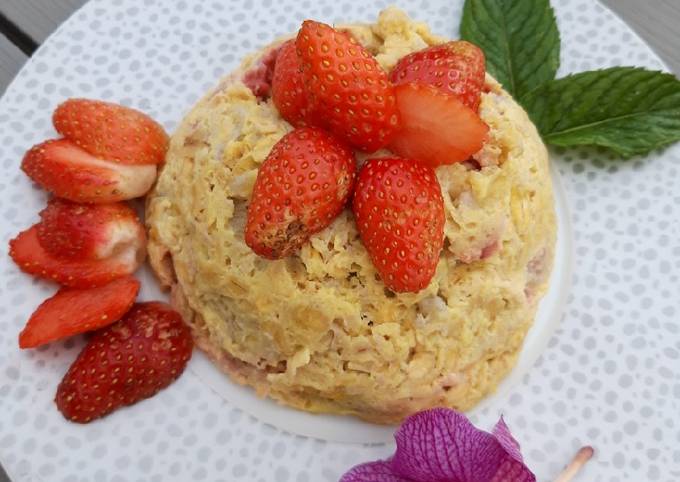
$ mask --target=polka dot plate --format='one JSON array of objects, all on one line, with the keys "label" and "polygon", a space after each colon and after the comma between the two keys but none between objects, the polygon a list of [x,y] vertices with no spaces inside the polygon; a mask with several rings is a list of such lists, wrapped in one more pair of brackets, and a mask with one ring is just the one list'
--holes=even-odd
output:
[{"label": "polka dot plate", "polygon": [[[520,442],[526,459],[540,481],[552,479],[580,445],[592,444],[598,453],[578,481],[680,481],[680,296],[680,194],[679,187],[680,145],[642,157],[623,162],[593,149],[554,150],[550,153],[570,209],[560,209],[562,227],[572,225],[573,277],[558,327],[541,338],[546,347],[511,384],[471,414],[475,423],[488,430],[502,412]],[[336,481],[345,470],[359,462],[387,456],[393,449],[392,443],[353,444],[297,435],[295,429],[261,421],[236,400],[228,401],[200,377],[200,355],[178,382],[155,397],[87,426],[66,423],[52,402],[56,386],[84,342],[80,337],[29,352],[19,351],[15,338],[33,309],[56,288],[21,274],[6,255],[0,261],[0,461],[14,481],[99,482],[148,481],[208,481],[299,482]],[[146,111],[172,131],[185,113],[203,93],[238,65],[240,58],[278,36],[296,30],[302,19],[313,18],[329,22],[370,21],[389,1],[311,0],[294,1],[252,0],[101,0],[88,2],[51,36],[21,71],[0,101],[0,161],[5,174],[0,181],[0,237],[3,244],[35,220],[47,197],[19,171],[20,160],[29,146],[55,135],[49,120],[57,103],[74,96],[110,99]],[[665,70],[660,60],[625,24],[594,0],[553,0],[562,36],[562,74],[616,65],[636,65]],[[428,22],[436,33],[456,37],[463,0],[398,0],[398,4],[413,17]],[[142,299],[159,297],[148,271],[144,273]]]}]

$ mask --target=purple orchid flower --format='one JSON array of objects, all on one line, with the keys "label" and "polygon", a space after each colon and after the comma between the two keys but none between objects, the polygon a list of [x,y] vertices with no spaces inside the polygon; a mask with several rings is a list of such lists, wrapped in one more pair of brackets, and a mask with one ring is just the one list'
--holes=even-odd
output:
[{"label": "purple orchid flower", "polygon": [[416,414],[408,418],[395,434],[397,449],[393,457],[385,461],[370,462],[354,467],[341,478],[340,482],[535,482],[536,478],[523,462],[518,442],[514,439],[502,417],[496,425],[491,434],[477,429],[465,416],[451,409],[437,408]]}]

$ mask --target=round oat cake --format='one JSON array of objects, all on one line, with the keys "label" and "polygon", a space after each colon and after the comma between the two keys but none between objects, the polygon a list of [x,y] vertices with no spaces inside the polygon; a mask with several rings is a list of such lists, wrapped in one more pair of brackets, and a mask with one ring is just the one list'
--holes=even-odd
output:
[{"label": "round oat cake", "polygon": [[[150,261],[162,284],[170,289],[172,302],[192,327],[196,342],[233,380],[253,386],[258,393],[299,409],[355,415],[377,423],[394,423],[417,411],[434,406],[447,406],[466,411],[493,390],[513,366],[550,276],[556,233],[553,196],[546,148],[525,112],[489,75],[479,114],[490,127],[488,142],[471,162],[439,167],[436,172],[442,189],[446,215],[444,248],[435,275],[427,288],[417,293],[397,294],[388,291],[380,280],[359,237],[350,208],[345,210],[329,227],[312,237],[296,256],[272,262],[257,256],[243,242],[248,202],[259,168],[274,144],[292,128],[278,113],[271,101],[256,97],[246,83],[260,70],[280,41],[245,59],[240,69],[223,81],[191,110],[173,135],[165,163],[156,186],[146,202]],[[447,41],[430,33],[426,25],[414,22],[399,10],[391,8],[381,12],[375,24],[341,26],[372,52],[387,72],[407,53]],[[383,150],[370,157],[390,154]]]}]

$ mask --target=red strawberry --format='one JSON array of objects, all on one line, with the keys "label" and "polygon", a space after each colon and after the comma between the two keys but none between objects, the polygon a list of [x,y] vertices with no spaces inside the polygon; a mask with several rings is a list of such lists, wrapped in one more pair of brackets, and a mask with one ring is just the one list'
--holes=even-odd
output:
[{"label": "red strawberry", "polygon": [[85,99],[70,99],[58,106],[53,115],[53,123],[56,130],[65,137],[95,157],[122,164],[159,164],[163,162],[168,145],[168,136],[160,125],[148,116],[134,109],[107,102]]},{"label": "red strawberry", "polygon": [[128,276],[113,281],[106,285],[97,288],[83,289],[62,288],[54,296],[43,302],[31,316],[19,337],[19,348],[33,348],[57,340],[100,328],[118,320],[132,307],[140,287],[140,283],[135,278]]},{"label": "red strawberry", "polygon": [[365,151],[372,152],[387,145],[396,133],[399,123],[399,116],[396,106],[394,91],[384,71],[373,56],[347,33],[337,30],[325,24],[308,20],[303,23],[296,40],[296,47],[302,63],[304,76],[311,105],[317,116],[325,121],[331,132],[352,146]]},{"label": "red strawberry", "polygon": [[145,245],[137,250],[127,249],[105,260],[82,260],[78,258],[66,258],[53,256],[42,247],[39,241],[37,224],[10,240],[10,256],[22,271],[38,277],[54,281],[62,285],[77,288],[87,288],[104,285],[117,278],[133,273],[144,260],[145,252]]},{"label": "red strawberry", "polygon": [[485,57],[483,51],[475,45],[465,41],[454,41],[431,47],[410,54],[404,57],[399,61],[390,74],[390,78],[394,85],[411,82],[418,82],[432,85],[444,92],[457,95],[462,102],[476,112],[479,108],[481,93],[485,83]]},{"label": "red strawberry", "polygon": [[57,196],[77,202],[106,203],[135,198],[145,195],[154,183],[156,176],[156,165],[126,165],[96,158],[67,139],[45,141],[33,147],[26,154],[22,162],[22,169],[35,182]]},{"label": "red strawberry", "polygon": [[414,159],[433,167],[465,161],[482,148],[489,128],[473,110],[466,106],[454,95],[444,93],[429,84],[407,83],[395,87],[398,105],[402,121],[402,126],[398,136],[392,141],[390,148],[394,153],[406,158]]},{"label": "red strawberry", "polygon": [[190,359],[193,346],[190,330],[183,322],[181,316],[168,305],[157,302],[135,304],[122,320],[95,333],[71,366],[58,387],[55,400],[58,408],[66,419],[83,424],[104,416],[117,409],[150,397],[169,385],[180,376]]},{"label": "red strawberry", "polygon": [[353,200],[353,210],[360,236],[376,269],[387,287],[396,292],[417,292],[428,285],[435,272],[443,244],[445,215],[440,187],[433,169],[412,160],[393,158],[368,159],[359,173]]},{"label": "red strawberry", "polygon": [[316,128],[299,128],[284,136],[272,149],[260,168],[249,206],[244,240],[258,255],[271,259],[283,258],[297,251],[310,236],[328,226],[343,209],[352,190],[355,176],[355,159],[352,151],[323,130]]},{"label": "red strawberry", "polygon": [[112,256],[125,256],[136,257],[137,253],[143,251],[146,241],[145,231],[134,210],[124,203],[102,204],[79,204],[53,197],[49,202],[47,207],[40,213],[41,221],[37,226],[39,243],[51,255],[57,257],[96,260],[106,259]]},{"label": "red strawberry", "polygon": [[314,120],[309,107],[309,102],[302,72],[302,66],[297,53],[294,40],[289,40],[282,45],[279,51],[274,70],[272,82],[272,99],[281,116],[296,127],[318,123]]}]

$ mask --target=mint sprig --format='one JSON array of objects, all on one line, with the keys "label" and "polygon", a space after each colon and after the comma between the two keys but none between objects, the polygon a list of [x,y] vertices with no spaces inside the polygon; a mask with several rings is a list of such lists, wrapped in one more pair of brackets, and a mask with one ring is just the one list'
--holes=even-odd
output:
[{"label": "mint sprig", "polygon": [[560,37],[553,10],[548,0],[466,0],[460,27],[461,37],[479,46],[486,53],[487,69],[504,87],[514,97],[519,98],[536,87],[554,78],[559,66],[560,44]]},{"label": "mint sprig", "polygon": [[632,67],[616,67],[607,69],[580,73],[546,83],[524,96],[521,101],[546,142],[559,146],[596,145],[608,148],[624,157],[644,154],[655,148],[680,140],[680,81],[670,74]]},{"label": "mint sprig", "polygon": [[567,147],[583,145],[602,146],[625,158],[646,153],[680,140],[680,80],[670,74],[637,67],[617,67],[579,73],[555,80],[559,57],[559,35],[549,0],[466,0],[460,28],[462,37],[480,46],[486,54],[488,70],[526,109],[545,141],[550,144]]}]

